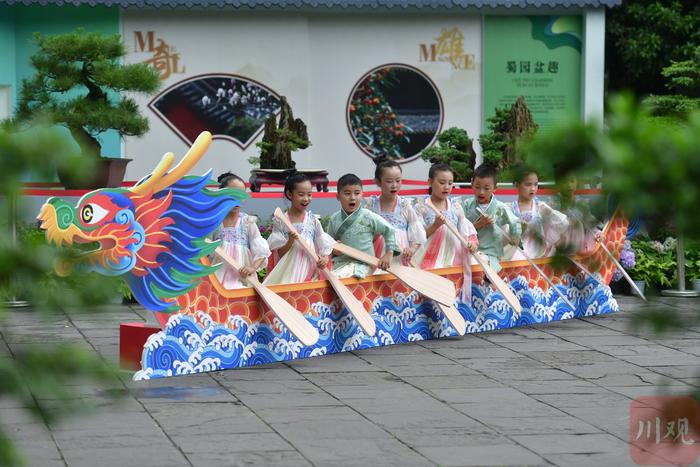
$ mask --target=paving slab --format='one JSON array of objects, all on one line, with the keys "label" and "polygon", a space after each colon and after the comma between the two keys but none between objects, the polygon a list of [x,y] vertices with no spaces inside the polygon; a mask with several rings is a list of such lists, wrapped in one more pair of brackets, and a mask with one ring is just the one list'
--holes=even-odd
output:
[{"label": "paving slab", "polygon": [[[0,398],[0,421],[32,466],[208,466],[212,465],[351,466],[586,465],[634,465],[628,453],[627,435],[630,403],[635,397],[664,394],[688,394],[700,388],[700,326],[692,319],[700,307],[700,299],[652,299],[649,305],[630,297],[619,297],[620,313],[514,329],[313,358],[249,368],[134,383],[126,371],[105,386],[75,380],[66,384],[78,403],[92,401],[94,408],[50,427],[27,415],[18,400]],[[7,315],[9,333],[0,340],[1,359],[12,359],[12,352],[28,345],[48,349],[64,338],[115,362],[118,358],[118,323],[125,321],[143,321],[151,317],[142,308],[113,305],[97,313],[62,312],[43,322],[30,312],[12,312]],[[650,309],[676,309],[689,321],[688,327],[659,337],[644,328],[630,328],[636,312]],[[114,391],[126,394],[119,404],[111,403]],[[61,403],[49,397],[41,401],[49,405]]]}]

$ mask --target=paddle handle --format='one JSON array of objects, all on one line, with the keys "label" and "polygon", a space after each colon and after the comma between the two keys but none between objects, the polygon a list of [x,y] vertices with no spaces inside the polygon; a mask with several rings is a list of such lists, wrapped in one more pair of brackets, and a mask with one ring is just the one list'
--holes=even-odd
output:
[{"label": "paddle handle", "polygon": [[[523,255],[528,262],[545,281],[563,300],[572,311],[576,310],[574,306],[566,296],[560,291],[556,287],[552,281],[523,249],[516,245],[515,244],[516,249]],[[500,225],[494,223],[494,224],[504,236],[509,243],[513,244],[511,237]],[[482,216],[487,214],[483,210],[477,207],[478,212],[482,213]]]},{"label": "paddle handle", "polygon": [[[445,220],[444,224],[459,240],[462,244],[464,248],[469,249],[469,244],[468,242],[451,222],[447,220]],[[433,210],[437,215],[442,216],[442,213],[438,209],[438,208],[434,206],[430,199],[427,199],[425,204]]]},{"label": "paddle handle", "polygon": [[[364,306],[340,280],[330,271],[325,267],[319,269],[321,273],[330,284],[340,299],[367,335],[374,336],[376,332],[376,325],[374,321],[364,308]],[[273,215],[280,220],[287,228],[291,232],[298,233],[291,222],[286,215],[282,212],[280,208],[276,208]],[[297,241],[302,247],[314,260],[318,260],[319,257],[314,249],[303,239],[298,236]]]},{"label": "paddle handle", "polygon": [[[248,277],[242,279],[249,283],[263,301],[268,307],[297,339],[303,344],[307,346],[315,345],[319,338],[319,332],[303,315],[303,313],[296,309],[282,298],[278,295],[259,282],[256,274],[252,274]],[[226,263],[232,267],[240,271],[241,265],[220,247],[216,247],[215,253]]]},{"label": "paddle handle", "polygon": [[298,232],[293,225],[286,215],[284,214],[280,208],[276,208],[274,212],[274,216],[282,222],[289,231],[289,232],[294,233],[298,236],[297,241],[301,246],[314,260],[318,260],[319,257],[313,247],[307,243],[304,239],[299,236]]},{"label": "paddle handle", "polygon": [[612,261],[613,263],[621,273],[626,280],[640,298],[647,302],[647,300],[643,293],[637,286],[629,275],[606,246],[604,244],[601,240],[597,240],[599,244],[603,250]]},{"label": "paddle handle", "polygon": [[336,242],[333,247],[334,251],[341,254],[346,255],[361,262],[368,264],[375,267],[379,267],[379,259],[371,255],[365,253],[361,251],[339,242]]},{"label": "paddle handle", "polygon": [[[244,267],[226,252],[223,248],[219,246],[215,251],[216,255],[220,257],[221,259],[239,272]],[[256,284],[258,285],[262,285],[259,281],[255,273],[245,277],[240,276],[242,280],[246,281],[251,284],[251,286],[257,290]]]},{"label": "paddle handle", "polygon": [[572,263],[573,264],[587,276],[589,277],[600,285],[606,286],[598,279],[598,278],[581,263],[572,257],[568,257],[568,258]]},{"label": "paddle handle", "polygon": [[[521,313],[522,307],[517,298],[510,289],[509,285],[505,283],[496,272],[492,269],[488,263],[488,261],[482,258],[480,252],[476,252],[472,254],[486,275],[499,292],[503,295],[506,301],[517,314]],[[468,249],[468,241],[462,236],[454,225],[450,221],[446,220],[444,224],[459,240],[462,243],[463,247]],[[438,215],[443,215],[432,203],[429,198],[425,203]]]}]

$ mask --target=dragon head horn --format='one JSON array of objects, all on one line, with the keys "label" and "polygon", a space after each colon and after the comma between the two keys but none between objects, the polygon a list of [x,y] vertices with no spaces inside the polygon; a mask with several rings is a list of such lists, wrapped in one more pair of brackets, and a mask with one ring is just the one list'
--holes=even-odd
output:
[{"label": "dragon head horn", "polygon": [[165,154],[153,172],[153,173],[141,180],[138,184],[131,188],[132,192],[141,195],[151,192],[155,193],[164,189],[176,182],[186,175],[195,164],[199,161],[206,151],[212,140],[211,132],[203,131],[197,138],[189,150],[183,158],[172,170],[168,172],[174,161],[174,154],[171,152]]}]

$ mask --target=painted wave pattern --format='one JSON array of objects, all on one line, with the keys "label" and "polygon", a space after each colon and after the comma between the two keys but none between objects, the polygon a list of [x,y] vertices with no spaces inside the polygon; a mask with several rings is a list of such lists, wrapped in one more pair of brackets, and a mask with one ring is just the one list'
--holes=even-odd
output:
[{"label": "painted wave pattern", "polygon": [[[231,316],[226,324],[216,324],[203,312],[194,317],[180,314],[172,316],[163,331],[150,336],[144,347],[141,370],[134,375],[134,380],[140,380],[250,366],[353,350],[458,335],[432,302],[423,300],[413,292],[375,300],[370,314],[376,321],[377,332],[374,337],[366,336],[345,308],[338,308],[338,301],[330,304],[318,303],[312,305],[315,316],[307,316],[310,322],[320,330],[320,340],[312,347],[303,346],[281,323],[265,324],[251,324],[237,316]],[[552,290],[530,289],[522,276],[510,282],[523,307],[522,313],[516,316],[500,294],[485,285],[473,285],[472,290],[472,306],[458,301],[457,307],[467,322],[467,332],[473,333],[616,312],[618,306],[607,286],[603,287],[592,279],[564,276],[569,286],[558,285],[577,310],[573,310]]]}]

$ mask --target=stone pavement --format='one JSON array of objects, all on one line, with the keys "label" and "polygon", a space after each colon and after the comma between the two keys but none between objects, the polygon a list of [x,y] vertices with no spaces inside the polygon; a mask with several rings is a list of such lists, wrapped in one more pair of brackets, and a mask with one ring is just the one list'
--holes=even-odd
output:
[{"label": "stone pavement", "polygon": [[[112,466],[337,465],[456,466],[479,465],[633,465],[627,450],[629,406],[633,397],[660,394],[687,394],[700,387],[700,325],[659,338],[646,331],[631,332],[630,323],[634,311],[649,306],[680,309],[689,316],[700,311],[700,300],[656,298],[650,306],[630,297],[617,297],[623,311],[619,314],[327,356],[254,368],[136,383],[125,372],[113,388],[130,388],[130,395],[117,404],[111,403],[104,389],[76,383],[76,398],[91,396],[99,403],[94,411],[71,418],[50,430],[26,416],[14,401],[0,401],[0,421],[34,466]],[[143,309],[114,306],[97,315],[66,313],[41,323],[32,312],[11,311],[9,332],[2,336],[5,353],[29,342],[44,346],[61,339],[82,342],[110,360],[118,359],[118,323],[147,317]]]}]

